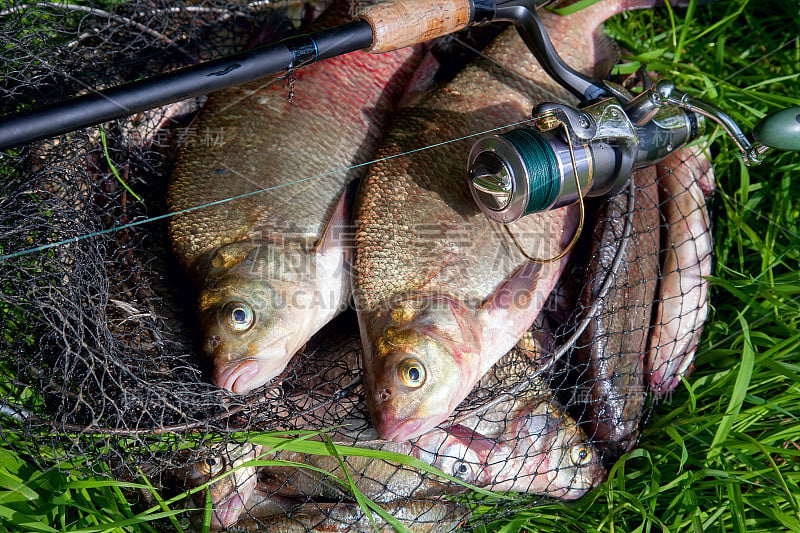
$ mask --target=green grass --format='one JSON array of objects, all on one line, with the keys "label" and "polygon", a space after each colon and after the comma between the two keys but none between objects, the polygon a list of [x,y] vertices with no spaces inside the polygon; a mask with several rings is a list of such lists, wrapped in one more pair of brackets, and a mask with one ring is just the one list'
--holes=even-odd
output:
[{"label": "green grass", "polygon": [[[774,154],[760,167],[748,169],[741,164],[734,144],[712,133],[718,192],[715,207],[715,267],[711,283],[712,312],[692,376],[666,401],[657,407],[638,447],[615,466],[607,483],[574,505],[557,503],[528,509],[489,528],[498,531],[709,531],[726,532],[800,530],[800,292],[798,261],[800,253],[800,188],[792,178],[800,174],[800,157],[796,154]],[[676,12],[643,12],[620,16],[607,27],[631,54],[621,71],[633,72],[641,63],[671,79],[684,91],[722,107],[749,132],[760,117],[783,107],[800,106],[800,41],[800,4],[793,2],[759,2],[732,1]]]},{"label": "green grass", "polygon": [[[521,497],[515,514],[485,528],[490,531],[620,531],[703,531],[726,532],[800,530],[800,275],[800,188],[794,178],[800,174],[800,156],[793,154],[772,155],[762,167],[748,169],[739,162],[734,144],[711,132],[718,192],[714,205],[715,265],[711,283],[712,312],[692,377],[655,410],[638,447],[613,467],[608,482],[578,502],[537,505]],[[632,71],[642,63],[674,80],[681,89],[722,107],[749,132],[759,117],[783,107],[800,104],[799,4],[795,2],[733,0],[676,11],[641,12],[617,17],[607,28],[632,53],[622,71]],[[179,498],[134,515],[121,484],[94,477],[39,470],[13,450],[17,446],[12,441],[0,447],[0,531],[153,531],[150,520],[166,517]],[[180,520],[167,523],[180,532]]]}]

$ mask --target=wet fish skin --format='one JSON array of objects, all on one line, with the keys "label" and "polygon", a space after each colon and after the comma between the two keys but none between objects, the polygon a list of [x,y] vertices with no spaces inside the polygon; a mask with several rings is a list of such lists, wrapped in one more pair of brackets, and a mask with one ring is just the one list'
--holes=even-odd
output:
[{"label": "wet fish skin", "polygon": [[[363,495],[378,503],[388,503],[413,499],[437,498],[447,494],[463,493],[467,490],[459,485],[437,479],[416,469],[385,460],[354,455],[340,457],[348,472]],[[329,474],[300,467],[287,467],[263,469],[260,474],[263,483],[271,488],[279,490],[279,494],[294,498],[313,497],[327,499],[353,499],[352,494],[346,485],[347,479],[338,458],[329,456],[305,454],[281,450],[275,455],[277,459],[291,461],[321,469]],[[419,447],[415,449],[411,443],[389,443],[382,441],[354,442],[350,440],[343,442],[337,439],[336,444],[355,446],[416,457],[421,455]],[[449,437],[442,430],[438,435],[429,437],[426,442],[431,450],[438,450],[438,440]],[[440,456],[432,454],[426,456],[422,459],[436,467]]]},{"label": "wet fish skin", "polygon": [[659,301],[650,335],[650,345],[646,361],[646,370],[651,390],[657,395],[662,396],[675,389],[691,367],[708,313],[708,282],[706,278],[711,274],[712,258],[712,237],[704,193],[704,188],[710,192],[714,186],[713,169],[700,147],[682,147],[657,165],[662,202],[661,207],[667,228]]},{"label": "wet fish skin", "polygon": [[[476,383],[478,377],[511,348],[532,323],[560,273],[564,261],[532,267],[502,229],[485,218],[474,205],[464,185],[464,162],[472,141],[466,140],[376,163],[362,183],[356,205],[355,295],[365,346],[364,366],[368,407],[382,437],[399,441],[411,439],[445,420]],[[514,30],[507,31],[485,50],[485,54],[505,67],[481,60],[467,67],[452,82],[398,117],[378,154],[388,156],[526,119],[536,101],[575,101],[540,69]],[[609,67],[610,47],[596,46],[590,34],[607,17],[630,5],[626,2],[599,3],[566,18],[542,14],[557,49],[564,52],[566,61],[581,71],[591,71],[593,66]],[[510,226],[529,254],[544,258],[556,256],[570,239],[577,224],[577,211],[571,208],[526,217]],[[411,358],[426,370],[423,385],[411,387],[403,381],[401,362]],[[439,300],[430,318],[402,310],[406,299]],[[418,323],[442,325],[444,342],[417,329]],[[400,331],[407,340],[416,335],[414,347],[391,341]],[[505,65],[517,71],[512,75]]]},{"label": "wet fish skin", "polygon": [[[215,363],[214,382],[235,393],[246,393],[280,374],[290,358],[319,328],[344,308],[349,297],[349,281],[345,266],[349,249],[345,236],[349,215],[344,194],[347,184],[361,176],[363,168],[334,172],[369,159],[420,55],[416,49],[405,49],[379,56],[358,52],[311,65],[294,72],[294,100],[288,103],[286,84],[259,81],[213,94],[194,127],[199,136],[209,132],[216,141],[205,143],[193,138],[182,149],[168,193],[169,211],[178,213],[170,219],[169,232],[176,256],[199,291],[198,305],[202,352]],[[343,0],[320,18],[317,28],[349,21],[348,3]],[[289,183],[324,174],[324,178]],[[221,202],[194,210],[198,205]]]},{"label": "wet fish skin", "polygon": [[[361,442],[346,441],[337,443],[408,455],[417,458],[462,481],[488,490],[517,492],[542,495],[562,499],[577,499],[605,479],[605,471],[600,463],[600,455],[574,420],[562,410],[551,396],[531,397],[515,412],[513,408],[518,399],[500,403],[497,412],[505,421],[499,424],[488,424],[502,428],[500,432],[488,435],[477,432],[484,423],[477,418],[445,429],[437,428],[412,441],[401,443],[383,441]],[[366,457],[348,455],[341,458],[360,491],[367,497],[382,504],[407,499],[433,498],[465,492],[465,487],[389,461]],[[306,468],[298,467],[264,468],[260,473],[262,482],[283,496],[297,498],[312,496],[332,499],[349,497],[345,474],[336,457],[303,454],[281,450],[275,458],[315,467],[328,472],[338,480]]]},{"label": "wet fish skin", "polygon": [[484,460],[485,476],[489,481],[479,485],[492,490],[536,494],[566,500],[577,499],[606,479],[606,472],[601,462],[601,454],[574,419],[559,404],[548,384],[539,376],[533,375],[546,359],[541,342],[543,336],[532,331],[525,348],[515,348],[502,358],[493,370],[482,378],[480,384],[482,388],[496,388],[509,381],[516,382],[527,380],[527,386],[472,420],[461,422],[466,426],[488,437],[492,442],[492,453]]},{"label": "wet fish skin", "polygon": [[[606,472],[601,463],[601,455],[576,422],[556,403],[543,399],[522,412],[512,425],[509,440],[516,443],[504,471],[504,476],[493,490],[512,491],[545,495],[549,497],[566,500],[573,500],[581,497],[606,479]],[[516,469],[511,465],[519,465]]]},{"label": "wet fish skin", "polygon": [[[367,403],[373,416],[373,423],[383,438],[401,441],[420,435],[446,419],[479,379],[482,362],[480,348],[482,340],[475,334],[482,330],[473,310],[457,299],[449,296],[426,293],[415,293],[394,301],[391,310],[380,310],[365,319],[364,334],[368,344],[362,364],[367,388]],[[428,419],[416,416],[419,403],[424,403]],[[464,387],[458,394],[452,394],[454,382]],[[420,379],[412,383],[409,372],[417,371]],[[380,332],[380,336],[374,336],[374,332]]]},{"label": "wet fish skin", "polygon": [[[227,531],[234,533],[268,531],[278,533],[304,533],[308,531],[345,531],[353,533],[392,532],[397,530],[376,513],[372,513],[376,528],[357,503],[307,503],[299,506],[285,514],[279,513],[266,515],[256,514],[241,521]],[[381,508],[415,533],[430,533],[456,531],[469,515],[467,507],[453,502],[422,500],[415,500],[410,502],[379,504]],[[265,500],[271,499],[268,493],[256,494]]]},{"label": "wet fish skin", "polygon": [[[660,214],[655,167],[637,170],[632,177],[635,186],[633,224],[619,267],[613,276],[606,297],[600,300],[599,314],[589,322],[569,360],[577,367],[577,386],[581,393],[580,400],[584,405],[584,420],[586,430],[597,446],[617,457],[634,446],[645,398],[644,360],[659,271]],[[627,188],[606,202],[598,213],[589,257],[593,258],[586,272],[586,282],[581,294],[581,305],[586,315],[598,298],[598,293],[610,270],[624,232],[630,194]]]}]

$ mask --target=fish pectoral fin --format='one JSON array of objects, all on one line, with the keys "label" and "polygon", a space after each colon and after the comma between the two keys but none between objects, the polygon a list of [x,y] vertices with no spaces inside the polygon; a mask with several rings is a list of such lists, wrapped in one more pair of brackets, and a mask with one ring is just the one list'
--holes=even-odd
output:
[{"label": "fish pectoral fin", "polygon": [[201,269],[203,273],[203,277],[215,277],[224,274],[249,258],[251,259],[258,254],[259,245],[255,244],[250,241],[243,241],[227,244],[222,246],[207,255],[205,261],[201,261]]},{"label": "fish pectoral fin", "polygon": [[336,205],[325,223],[321,236],[314,246],[311,252],[322,255],[333,249],[352,249],[348,242],[352,238],[354,231],[352,220],[352,213],[355,195],[358,188],[358,184],[360,180],[355,180],[346,186]]},{"label": "fish pectoral fin", "polygon": [[[530,262],[526,262],[518,267],[481,305],[478,310],[482,323],[486,325],[484,332],[489,337],[481,340],[486,343],[503,345],[502,353],[506,353],[520,340],[536,319],[548,295],[552,287],[540,282],[543,269],[554,266]],[[549,276],[555,279],[559,276]]]},{"label": "fish pectoral fin", "polygon": [[520,303],[526,296],[531,294],[537,285],[536,281],[543,267],[542,263],[526,262],[518,267],[514,272],[497,287],[481,305],[480,309],[487,313],[492,314],[500,310],[510,309],[515,302]]}]

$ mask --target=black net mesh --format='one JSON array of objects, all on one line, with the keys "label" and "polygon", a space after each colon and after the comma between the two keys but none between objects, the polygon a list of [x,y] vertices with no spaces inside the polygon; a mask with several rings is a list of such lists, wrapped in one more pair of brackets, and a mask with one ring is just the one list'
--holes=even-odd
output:
[{"label": "black net mesh", "polygon": [[[587,206],[587,231],[533,329],[481,381],[446,424],[409,443],[380,442],[366,415],[359,366],[361,343],[354,312],[345,312],[310,341],[278,379],[246,396],[231,394],[210,383],[208,363],[197,356],[193,293],[170,251],[165,220],[167,179],[177,150],[183,145],[221,142],[216,132],[191,130],[190,120],[202,103],[202,97],[7,152],[0,160],[0,347],[0,437],[46,466],[86,467],[127,480],[145,474],[163,490],[174,493],[208,482],[213,527],[311,529],[347,524],[353,531],[401,523],[417,531],[442,531],[469,526],[470,506],[444,497],[471,492],[462,482],[485,489],[532,494],[532,498],[577,498],[603,480],[606,468],[635,445],[651,404],[672,390],[689,370],[707,312],[707,290],[701,277],[710,274],[711,248],[704,194],[712,189],[702,157],[682,149],[656,168],[637,172],[632,185],[613,198]],[[134,0],[126,3],[6,3],[0,12],[3,68],[0,113],[5,114],[235,51],[253,41],[272,41],[311,21],[322,6],[298,1],[198,2]],[[532,499],[497,499],[482,521],[530,504]],[[286,440],[287,432],[322,431],[325,435]],[[375,502],[369,517],[355,494]],[[195,494],[195,505],[204,506],[207,492]]]}]

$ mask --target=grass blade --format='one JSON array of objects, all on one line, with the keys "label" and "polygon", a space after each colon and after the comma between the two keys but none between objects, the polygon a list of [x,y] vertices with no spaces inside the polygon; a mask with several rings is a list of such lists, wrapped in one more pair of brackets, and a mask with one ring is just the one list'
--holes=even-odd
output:
[{"label": "grass blade", "polygon": [[727,439],[740,411],[752,377],[755,359],[755,353],[750,338],[749,324],[740,313],[739,321],[744,339],[742,350],[741,362],[728,406],[724,416],[715,434],[708,453],[709,458],[715,458],[721,451],[721,444]]}]

